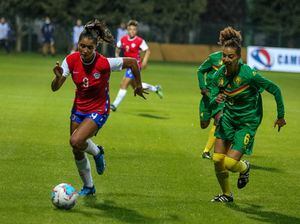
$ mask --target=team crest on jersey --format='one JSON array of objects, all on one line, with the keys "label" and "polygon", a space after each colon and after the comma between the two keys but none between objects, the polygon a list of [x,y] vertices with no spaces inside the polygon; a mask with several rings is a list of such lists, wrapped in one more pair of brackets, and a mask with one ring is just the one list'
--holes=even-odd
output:
[{"label": "team crest on jersey", "polygon": [[94,73],[93,75],[95,79],[99,79],[101,75],[100,73]]},{"label": "team crest on jersey", "polygon": [[219,80],[219,86],[223,86],[224,84],[224,80],[225,79],[221,78]]},{"label": "team crest on jersey", "polygon": [[234,80],[234,82],[238,85],[240,85],[242,80],[241,79],[239,76],[236,76]]},{"label": "team crest on jersey", "polygon": [[133,48],[135,48],[136,44],[134,43],[132,43],[131,46]]}]

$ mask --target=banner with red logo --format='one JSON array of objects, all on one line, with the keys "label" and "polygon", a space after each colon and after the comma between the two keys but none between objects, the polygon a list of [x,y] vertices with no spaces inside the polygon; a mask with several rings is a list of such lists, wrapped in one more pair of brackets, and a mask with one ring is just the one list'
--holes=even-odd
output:
[{"label": "banner with red logo", "polygon": [[284,48],[266,47],[252,46],[247,47],[247,64],[251,67],[255,68],[259,70],[275,71],[290,72],[300,72],[300,49]]}]

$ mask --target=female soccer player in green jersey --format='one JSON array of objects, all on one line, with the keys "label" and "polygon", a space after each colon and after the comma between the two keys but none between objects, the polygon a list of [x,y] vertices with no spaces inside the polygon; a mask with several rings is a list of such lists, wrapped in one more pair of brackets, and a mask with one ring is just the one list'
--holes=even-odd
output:
[{"label": "female soccer player in green jersey", "polygon": [[245,187],[249,180],[250,165],[248,161],[242,161],[241,159],[244,154],[251,154],[256,131],[262,119],[262,106],[259,93],[261,88],[274,95],[277,106],[277,118],[273,126],[278,126],[278,132],[286,123],[284,116],[284,106],[280,88],[272,82],[262,76],[245,64],[240,61],[241,53],[241,42],[242,40],[240,32],[228,26],[220,33],[223,44],[222,60],[224,64],[215,74],[212,84],[210,103],[211,108],[217,108],[219,104],[225,103],[221,117],[215,133],[216,139],[213,157],[216,175],[219,183],[222,190],[222,194],[215,196],[211,201],[218,202],[232,202],[233,198],[229,183],[229,171],[240,173],[237,184],[238,189]]},{"label": "female soccer player in green jersey", "polygon": [[[220,110],[222,110],[223,104],[220,104],[216,111],[212,111],[209,105],[209,99],[211,88],[213,78],[215,73],[223,64],[222,59],[222,53],[220,50],[209,55],[209,57],[199,66],[197,74],[198,75],[199,87],[201,91],[202,97],[200,101],[199,108],[200,125],[203,130],[208,127],[210,123],[211,117],[215,118]],[[202,157],[207,159],[211,159],[210,151],[214,144],[216,139],[214,135],[216,127],[216,119],[209,133],[209,137],[203,152]]]}]

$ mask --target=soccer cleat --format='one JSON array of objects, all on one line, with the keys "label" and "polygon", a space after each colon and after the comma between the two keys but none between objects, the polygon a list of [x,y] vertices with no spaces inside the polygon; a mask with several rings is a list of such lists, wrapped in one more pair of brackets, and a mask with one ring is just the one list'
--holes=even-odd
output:
[{"label": "soccer cleat", "polygon": [[94,155],[94,159],[96,164],[97,173],[100,175],[102,175],[104,172],[106,164],[105,162],[104,155],[104,148],[101,146],[96,146],[99,148],[100,152],[95,156]]},{"label": "soccer cleat", "polygon": [[116,112],[117,108],[118,107],[116,107],[112,104],[110,104],[110,109],[114,112]]},{"label": "soccer cleat", "polygon": [[220,194],[216,196],[210,201],[213,202],[219,202],[224,203],[233,202],[233,195],[231,194],[228,196],[224,194]]},{"label": "soccer cleat", "polygon": [[96,191],[95,186],[91,187],[89,187],[83,186],[83,187],[78,193],[79,196],[83,196],[94,195]]},{"label": "soccer cleat", "polygon": [[162,87],[159,85],[157,85],[155,86],[157,90],[156,91],[157,96],[158,95],[161,100],[163,97]]},{"label": "soccer cleat", "polygon": [[209,152],[203,152],[202,157],[202,158],[207,159],[211,159],[211,156]]},{"label": "soccer cleat", "polygon": [[245,187],[249,181],[250,167],[250,163],[248,161],[244,160],[245,164],[246,162],[247,168],[247,169],[245,173],[244,174],[240,173],[237,184],[237,186],[240,190],[241,189]]}]

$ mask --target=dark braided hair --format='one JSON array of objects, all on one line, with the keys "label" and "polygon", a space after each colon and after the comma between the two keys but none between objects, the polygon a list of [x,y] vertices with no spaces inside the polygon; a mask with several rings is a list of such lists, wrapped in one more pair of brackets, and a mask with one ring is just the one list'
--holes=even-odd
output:
[{"label": "dark braided hair", "polygon": [[104,22],[97,19],[93,19],[95,20],[90,21],[84,26],[84,30],[82,32],[79,37],[79,41],[83,38],[88,38],[94,40],[97,46],[102,43],[105,42],[110,44],[114,44],[115,42],[114,38],[111,32],[106,26]]},{"label": "dark braided hair", "polygon": [[230,47],[235,48],[238,55],[241,55],[241,45],[242,39],[241,32],[236,30],[230,26],[225,28],[221,31],[220,30],[219,40],[218,44],[224,47]]}]

